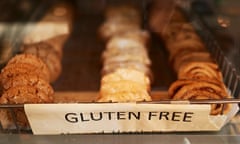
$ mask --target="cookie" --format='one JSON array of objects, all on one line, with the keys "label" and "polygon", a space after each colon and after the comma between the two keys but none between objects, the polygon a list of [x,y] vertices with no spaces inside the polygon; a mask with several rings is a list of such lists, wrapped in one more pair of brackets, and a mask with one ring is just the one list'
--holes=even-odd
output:
[{"label": "cookie", "polygon": [[133,69],[127,68],[118,68],[117,70],[112,73],[106,75],[102,77],[101,81],[101,85],[102,84],[110,82],[116,82],[124,80],[127,81],[131,81],[139,83],[146,86],[147,87],[151,86],[150,85],[150,81],[148,77],[143,73]]},{"label": "cookie", "polygon": [[[53,47],[45,43],[39,43],[38,47],[27,47],[24,49],[24,53],[30,53],[35,55],[41,59],[46,65],[49,70],[50,76],[50,82],[54,82],[59,76],[62,70],[61,59],[59,55],[59,53],[57,53]],[[43,45],[42,46],[42,47],[39,46]]]},{"label": "cookie", "polygon": [[182,65],[184,65],[191,62],[214,62],[214,61],[211,57],[210,53],[209,52],[193,51],[184,51],[180,52],[178,55],[177,54],[174,58],[171,63],[172,63],[172,65],[176,73],[177,72],[178,74],[180,67],[181,69]]},{"label": "cookie", "polygon": [[23,45],[22,49],[23,53],[27,54],[31,54],[35,55],[39,58],[40,58],[44,61],[48,56],[51,53],[56,53],[54,54],[58,55],[58,56],[60,60],[62,56],[62,52],[61,51],[59,52],[54,49],[53,46],[52,46],[49,44],[45,42],[38,42],[40,43],[28,44]]},{"label": "cookie", "polygon": [[36,66],[34,67],[38,69],[35,71],[40,70],[41,72],[42,73],[38,75],[44,75],[44,79],[48,81],[50,81],[50,76],[48,67],[46,65],[41,59],[34,55],[30,54],[20,54],[15,56],[11,59],[10,60],[7,65],[16,64],[16,66],[20,64],[18,63],[30,64],[28,65]]},{"label": "cookie", "polygon": [[[53,93],[49,93],[49,95],[46,95],[44,91],[43,91],[40,86],[40,89],[30,86],[15,86],[17,87],[12,87],[5,91],[4,92],[2,96],[0,98],[0,103],[3,104],[15,104],[34,103],[49,103],[53,102],[53,96],[52,98]],[[12,111],[15,113],[16,123],[20,128],[23,127],[25,128],[30,126],[27,119],[23,108],[16,108]],[[10,127],[8,126],[13,125],[14,121],[10,112],[8,111],[10,110],[1,110],[1,112],[5,117],[5,119],[1,119],[1,122],[3,122],[4,127]]]},{"label": "cookie", "polygon": [[146,65],[142,63],[138,62],[128,61],[129,62],[114,63],[108,64],[103,66],[102,70],[102,74],[103,76],[107,74],[112,73],[118,69],[121,68],[131,69],[136,70],[143,73],[151,79],[152,82],[153,77],[151,76],[153,76],[151,71],[149,67]]},{"label": "cookie", "polygon": [[[49,81],[49,74],[47,75],[44,73],[43,72],[41,68],[40,68],[36,65],[34,65],[26,63],[19,63],[17,64],[9,64],[5,67],[2,69],[1,74],[1,83],[3,84],[10,79],[20,75],[26,74],[27,75],[35,75],[47,81]],[[48,70],[47,72],[49,72]]]},{"label": "cookie", "polygon": [[49,70],[50,74],[50,82],[53,82],[57,80],[60,75],[62,71],[62,67],[61,60],[59,60],[58,56],[56,54],[52,53],[50,53],[45,61],[46,64]]},{"label": "cookie", "polygon": [[[182,100],[201,99],[219,99],[228,98],[230,97],[225,89],[223,89],[221,85],[215,81],[213,82],[208,81],[210,80],[200,80],[188,79],[186,80],[180,79],[172,83],[172,84],[168,90],[169,97],[174,100]],[[228,113],[227,112],[229,109],[230,105],[225,105],[225,109],[222,104],[212,104],[211,107],[211,113],[209,114],[214,115],[221,114],[224,108],[224,113]]]},{"label": "cookie", "polygon": [[97,102],[133,102],[146,101],[150,101],[152,100],[148,93],[146,91],[144,92],[123,92],[111,94],[106,94],[103,96],[99,96],[97,100]]},{"label": "cookie", "polygon": [[106,41],[110,39],[112,36],[117,35],[123,33],[127,31],[133,31],[138,30],[140,29],[140,25],[139,25],[135,23],[130,22],[132,21],[116,20],[118,21],[107,21],[100,27],[99,32],[101,38]]},{"label": "cookie", "polygon": [[19,75],[10,79],[6,82],[3,85],[4,91],[6,91],[11,88],[15,87],[24,86],[28,86],[33,87],[37,89],[37,91],[41,91],[47,95],[45,96],[52,96],[53,94],[54,93],[52,88],[50,84],[44,80],[37,76],[36,75],[22,74],[23,75]]},{"label": "cookie", "polygon": [[214,63],[208,62],[189,62],[184,65],[179,69],[178,76],[179,79],[186,78],[194,78],[203,77],[211,79],[215,79],[221,81],[222,81],[223,78],[221,73],[219,69],[218,70],[218,65]]},{"label": "cookie", "polygon": [[63,53],[62,55],[63,51],[64,45],[66,42],[69,36],[70,35],[64,34],[60,35],[59,35],[51,38],[43,42],[47,44],[49,44],[59,55],[61,60]]}]

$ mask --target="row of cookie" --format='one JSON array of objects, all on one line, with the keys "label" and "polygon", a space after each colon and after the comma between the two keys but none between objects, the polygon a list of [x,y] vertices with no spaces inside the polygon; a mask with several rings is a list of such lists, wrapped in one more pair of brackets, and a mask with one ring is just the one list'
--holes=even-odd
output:
[{"label": "row of cookie", "polygon": [[[49,83],[50,77],[49,71],[47,66],[41,59],[34,55],[30,54],[19,54],[10,59],[6,66],[1,71],[0,79],[2,90],[0,101],[1,104],[13,104],[36,103],[49,103],[53,102],[53,95],[54,91]],[[13,109],[16,115],[17,125],[23,127],[28,126],[28,122],[23,110],[24,109],[18,108],[20,109]],[[7,128],[13,124],[13,120],[11,114],[8,110],[1,110],[1,122],[3,127]]]},{"label": "row of cookie", "polygon": [[[177,80],[171,84],[168,90],[169,95],[169,99],[179,100],[188,99],[220,99],[229,98],[227,90],[224,84],[222,79],[222,75],[215,61],[211,58],[210,54],[203,43],[191,24],[184,19],[178,19],[176,20],[173,16],[172,21],[170,18],[168,25],[161,31],[160,36],[164,39],[167,51],[169,52],[169,61],[177,75]],[[217,104],[211,104],[211,114],[214,115],[225,113],[229,110],[229,105]]]},{"label": "row of cookie", "polygon": [[[0,104],[13,104],[36,103],[53,103],[53,95],[54,91],[50,84],[56,80],[59,76],[61,72],[61,67],[62,49],[63,45],[68,35],[60,35],[41,42],[30,44],[24,44],[22,47],[22,54],[17,55],[13,57],[1,71],[1,79],[0,79],[2,90],[2,95],[0,99]],[[16,109],[15,112],[17,121],[17,125],[23,127],[29,126],[28,122],[24,113],[22,109]],[[1,111],[2,116],[0,120],[5,129],[14,124],[9,112],[7,111]]]},{"label": "row of cookie", "polygon": [[106,43],[106,48],[103,53],[102,56],[103,65],[101,83],[100,94],[97,100],[99,102],[121,102],[144,101],[144,100],[149,101],[152,99],[149,94],[150,90],[150,77],[151,73],[150,68],[151,62],[148,56],[147,43],[149,36],[148,32],[144,31],[140,29],[141,25],[141,19],[139,11],[135,8],[131,6],[127,5],[120,5],[122,6],[109,7],[106,11],[105,18],[106,20],[100,28],[100,32],[102,37]]},{"label": "row of cookie", "polygon": [[[61,67],[62,49],[65,42],[70,32],[70,28],[71,18],[69,18],[71,14],[71,10],[65,5],[60,4],[50,9],[42,19],[34,25],[32,31],[25,36],[21,49],[22,54],[14,56],[1,71],[1,79],[2,95],[0,99],[1,104],[14,104],[37,103],[52,103],[54,91],[50,84],[54,82],[59,76],[61,72]],[[15,116],[15,120],[9,110],[1,110],[0,120],[3,128],[7,128],[15,126],[14,120],[19,128],[25,128],[29,126],[28,121],[26,117],[23,109],[19,108],[13,110]]]}]

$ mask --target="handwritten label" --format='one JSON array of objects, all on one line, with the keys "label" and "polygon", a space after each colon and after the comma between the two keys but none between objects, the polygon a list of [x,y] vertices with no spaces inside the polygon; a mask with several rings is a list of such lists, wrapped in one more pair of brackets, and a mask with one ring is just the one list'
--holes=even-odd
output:
[{"label": "handwritten label", "polygon": [[[221,127],[214,124],[209,117],[210,105],[200,105],[178,104],[145,104],[123,103],[116,103],[112,104],[107,104],[26,104],[24,108],[34,134],[65,134],[88,133],[99,133],[104,132],[108,133],[117,132],[141,132],[143,131],[148,132],[175,131],[184,131],[217,130]],[[225,123],[223,122],[219,124]]]}]

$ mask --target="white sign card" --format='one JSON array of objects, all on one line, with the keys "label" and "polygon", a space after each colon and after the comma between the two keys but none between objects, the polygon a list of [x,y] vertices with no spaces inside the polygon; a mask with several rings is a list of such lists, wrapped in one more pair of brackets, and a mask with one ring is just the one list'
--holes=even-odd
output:
[{"label": "white sign card", "polygon": [[86,103],[88,104],[25,104],[25,111],[34,134],[67,134],[90,133],[99,133],[106,132],[104,133],[121,132],[143,132],[182,131],[196,131],[219,130],[226,120],[222,119],[217,126],[211,119],[209,115],[210,109],[210,105],[174,104],[147,104],[125,103],[115,103],[93,104]]}]

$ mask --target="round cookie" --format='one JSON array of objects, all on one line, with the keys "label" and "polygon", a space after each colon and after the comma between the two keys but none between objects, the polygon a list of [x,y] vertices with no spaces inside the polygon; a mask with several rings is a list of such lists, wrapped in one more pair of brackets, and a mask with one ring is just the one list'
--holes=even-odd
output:
[{"label": "round cookie", "polygon": [[7,65],[14,64],[19,65],[19,63],[24,63],[32,65],[36,67],[36,68],[41,70],[42,75],[45,75],[45,80],[50,81],[50,75],[49,70],[45,63],[39,58],[36,56],[32,54],[21,54],[14,56],[8,63]]},{"label": "round cookie", "polygon": [[106,41],[110,39],[112,36],[123,33],[127,31],[138,30],[140,29],[140,25],[133,23],[130,21],[118,20],[116,21],[107,21],[100,27],[99,32],[101,38]]},{"label": "round cookie", "polygon": [[210,53],[209,52],[193,51],[183,51],[179,53],[179,54],[175,56],[171,63],[172,63],[173,67],[175,71],[175,72],[179,72],[179,70],[182,66],[183,65],[190,62],[213,62],[213,58],[212,60]]},{"label": "round cookie", "polygon": [[179,79],[188,78],[201,78],[201,77],[205,78],[214,79],[220,81],[224,80],[223,79],[222,75],[219,69],[217,64],[210,62],[189,62],[184,65],[179,69],[178,76]]},{"label": "round cookie", "polygon": [[62,68],[61,61],[56,54],[52,53],[50,53],[46,59],[45,62],[49,70],[50,74],[50,82],[54,82],[60,75],[62,71]]},{"label": "round cookie", "polygon": [[44,46],[42,47],[26,47],[24,50],[25,53],[35,54],[37,56],[41,59],[42,59],[44,63],[45,63],[49,70],[50,74],[50,82],[54,82],[59,76],[62,70],[61,64],[61,60],[59,55],[53,48],[53,47],[47,44],[47,47],[45,47],[46,43],[38,43]]},{"label": "round cookie", "polygon": [[45,42],[39,42],[39,43],[24,45],[23,48],[23,53],[27,54],[31,54],[35,55],[43,60],[47,58],[46,57],[50,54],[48,53],[56,53],[54,54],[58,55],[59,59],[61,59],[62,55],[62,52],[60,51],[61,53],[60,53],[53,48],[54,47],[49,44]]},{"label": "round cookie", "polygon": [[[0,98],[0,103],[3,104],[15,104],[34,103],[49,103],[53,102],[53,98],[52,95],[46,95],[43,91],[31,86],[15,86],[17,87],[12,87],[4,92],[2,96]],[[25,127],[29,126],[28,120],[27,119],[23,108],[17,108],[13,110],[15,114],[16,122],[19,127]],[[6,117],[4,121],[4,123],[9,125],[13,124],[13,119],[11,114],[10,111],[6,110],[2,110],[1,113],[2,115],[3,113]]]},{"label": "round cookie", "polygon": [[[35,75],[47,81],[49,81],[49,74],[47,75],[44,73],[43,72],[41,68],[40,68],[36,65],[34,65],[26,63],[16,63],[18,64],[11,63],[13,64],[9,64],[2,69],[1,74],[1,83],[3,84],[10,79],[16,77],[16,76],[24,74],[29,75]],[[47,72],[49,72],[48,70]]]},{"label": "round cookie", "polygon": [[59,54],[61,60],[63,54],[62,53],[64,45],[66,41],[69,36],[70,35],[64,34],[60,35],[59,35],[49,39],[44,42],[44,43],[49,44],[52,48],[53,49]]},{"label": "round cookie", "polygon": [[101,82],[101,84],[112,82],[125,81],[131,81],[139,83],[146,86],[148,89],[150,86],[150,79],[143,73],[139,71],[133,69],[127,68],[118,68],[117,70],[112,73],[106,75],[102,77]]},{"label": "round cookie", "polygon": [[143,73],[147,76],[150,77],[151,81],[152,79],[151,80],[152,76],[152,73],[149,67],[146,65],[142,63],[138,62],[128,61],[129,62],[113,63],[106,65],[104,65],[102,71],[102,75],[105,75],[111,73],[115,71],[119,68],[123,68],[132,69],[139,71]]},{"label": "round cookie", "polygon": [[[52,88],[50,84],[44,80],[39,77],[35,75],[22,74],[22,75],[17,76],[10,79],[5,83],[3,85],[4,90],[6,91],[11,88],[14,87],[25,86],[29,86],[33,87],[37,89],[37,91],[41,91],[46,94],[47,97],[50,96],[54,95],[52,94],[54,93]],[[45,99],[47,98],[43,98],[41,99]]]},{"label": "round cookie", "polygon": [[20,86],[12,87],[5,91],[4,92],[0,99],[0,103],[5,104],[17,104],[34,103],[52,103],[53,101],[53,90],[50,90],[49,88],[49,93],[48,91],[46,95],[46,90],[42,90],[40,86],[40,89],[36,87],[30,86],[26,86],[26,85],[24,86]]}]

